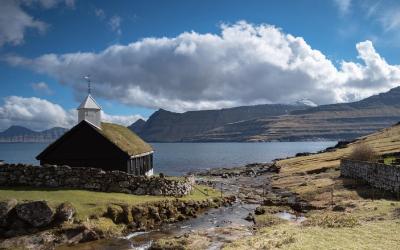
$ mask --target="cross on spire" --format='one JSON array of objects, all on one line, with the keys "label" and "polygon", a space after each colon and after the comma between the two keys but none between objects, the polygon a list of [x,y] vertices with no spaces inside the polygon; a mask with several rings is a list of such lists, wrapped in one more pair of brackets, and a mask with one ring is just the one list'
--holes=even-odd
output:
[{"label": "cross on spire", "polygon": [[84,76],[84,79],[87,81],[88,85],[88,94],[91,94],[91,82],[90,75],[86,75],[88,76]]}]

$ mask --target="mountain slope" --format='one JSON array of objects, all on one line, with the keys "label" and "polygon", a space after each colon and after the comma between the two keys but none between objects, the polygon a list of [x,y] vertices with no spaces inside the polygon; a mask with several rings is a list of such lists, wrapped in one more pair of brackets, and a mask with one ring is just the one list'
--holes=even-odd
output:
[{"label": "mountain slope", "polygon": [[299,105],[259,105],[217,110],[193,111],[182,113],[175,113],[160,109],[153,114],[145,124],[132,124],[131,128],[146,140],[154,142],[176,142],[180,141],[195,142],[246,141],[275,141],[318,140],[343,140],[352,139],[392,125],[400,121],[400,86],[387,92],[367,98],[357,102],[325,105],[311,107],[310,102],[301,101]]},{"label": "mountain slope", "polygon": [[[177,113],[171,112],[161,109],[152,114],[138,134],[147,141],[158,142],[174,142],[183,140],[185,138],[197,135],[214,128],[224,125],[228,123],[253,119],[288,114],[292,111],[306,108],[307,106],[272,104],[248,106],[216,110],[192,111],[182,113]],[[135,131],[133,123],[131,128]]]},{"label": "mountain slope", "polygon": [[57,127],[42,131],[38,132],[31,130],[21,126],[11,126],[11,127],[0,133],[0,142],[52,142],[58,138],[68,130],[64,128]]},{"label": "mountain slope", "polygon": [[255,119],[234,123],[226,124],[220,127],[204,132],[193,137],[184,138],[184,141],[270,141],[278,140],[282,141],[305,140],[345,140],[368,134],[380,129],[390,126],[400,121],[400,87],[392,89],[388,92],[373,96],[357,102],[349,103],[325,105],[310,108],[302,110],[296,110],[287,115],[261,119]]},{"label": "mountain slope", "polygon": [[147,122],[142,119],[138,119],[138,120],[129,126],[127,127],[130,129],[134,132],[138,134],[139,133],[141,132],[146,123]]}]

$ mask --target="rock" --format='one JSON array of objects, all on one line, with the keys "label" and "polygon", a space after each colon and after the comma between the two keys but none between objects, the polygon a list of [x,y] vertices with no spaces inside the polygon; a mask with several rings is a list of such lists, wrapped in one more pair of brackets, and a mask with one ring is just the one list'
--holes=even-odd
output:
[{"label": "rock", "polygon": [[124,221],[124,211],[122,207],[118,205],[109,205],[107,209],[107,211],[105,215],[106,217],[110,218],[113,222],[117,224],[125,222]]},{"label": "rock", "polygon": [[48,205],[46,201],[36,201],[32,202],[29,202],[21,204],[19,204],[15,207],[17,216],[22,220],[26,222],[27,222],[34,227],[44,227],[48,225],[52,222],[54,213],[53,212],[53,211]]},{"label": "rock", "polygon": [[255,214],[258,215],[264,214],[266,212],[264,207],[260,206],[261,207],[257,207],[255,210]]},{"label": "rock", "polygon": [[81,243],[87,242],[91,241],[98,240],[100,239],[100,236],[93,230],[87,229],[82,233],[82,237],[80,241],[78,242]]},{"label": "rock", "polygon": [[17,204],[18,203],[16,199],[9,199],[11,200],[1,201],[0,204],[0,229],[1,227],[5,227],[7,226],[9,214],[10,212]]},{"label": "rock", "polygon": [[343,206],[339,205],[335,205],[332,209],[332,211],[339,212],[343,212],[347,209]]},{"label": "rock", "polygon": [[56,218],[62,222],[71,220],[74,215],[75,215],[76,211],[72,204],[69,202],[64,202],[57,207],[56,212]]},{"label": "rock", "polygon": [[248,221],[250,221],[254,222],[255,220],[254,215],[251,213],[249,213],[244,219]]}]

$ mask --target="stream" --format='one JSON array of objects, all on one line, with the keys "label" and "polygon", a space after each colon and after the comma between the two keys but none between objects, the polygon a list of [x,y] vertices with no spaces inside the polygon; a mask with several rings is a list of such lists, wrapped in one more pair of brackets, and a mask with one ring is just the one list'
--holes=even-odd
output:
[{"label": "stream", "polygon": [[[237,202],[232,205],[233,206],[216,208],[208,210],[196,218],[190,219],[186,221],[165,225],[157,230],[145,232],[135,232],[123,238],[111,239],[107,239],[75,245],[68,247],[65,246],[61,249],[93,250],[122,250],[133,249],[137,250],[142,249],[148,249],[153,241],[167,237],[178,236],[200,230],[206,230],[214,228],[232,227],[233,226],[247,228],[253,225],[253,223],[243,219],[259,205],[253,204],[246,204],[241,202]],[[215,235],[222,242],[215,242],[213,249],[218,249],[218,246],[223,244],[223,235]],[[247,235],[251,235],[250,231],[248,231]]]}]

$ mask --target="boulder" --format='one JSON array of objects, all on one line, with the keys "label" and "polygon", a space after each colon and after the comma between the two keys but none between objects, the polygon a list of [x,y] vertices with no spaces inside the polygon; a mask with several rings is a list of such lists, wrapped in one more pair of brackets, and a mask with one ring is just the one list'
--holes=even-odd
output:
[{"label": "boulder", "polygon": [[64,221],[68,221],[72,219],[76,212],[76,210],[70,202],[64,202],[57,207],[56,212],[56,216],[55,216],[58,220],[62,222]]},{"label": "boulder", "polygon": [[250,221],[254,222],[255,220],[254,215],[251,213],[249,213],[244,219],[248,221]]},{"label": "boulder", "polygon": [[32,201],[34,202],[29,202],[21,204],[19,204],[15,207],[17,216],[22,220],[30,224],[31,226],[36,227],[44,227],[48,225],[52,222],[54,213],[52,209],[49,206],[46,201]]},{"label": "boulder", "polygon": [[0,228],[2,227],[6,227],[8,216],[10,212],[17,204],[18,203],[16,199],[9,199],[11,200],[1,201],[0,204]]},{"label": "boulder", "polygon": [[266,212],[264,207],[260,206],[255,209],[255,214],[257,215],[261,215],[266,213],[264,212]]}]

